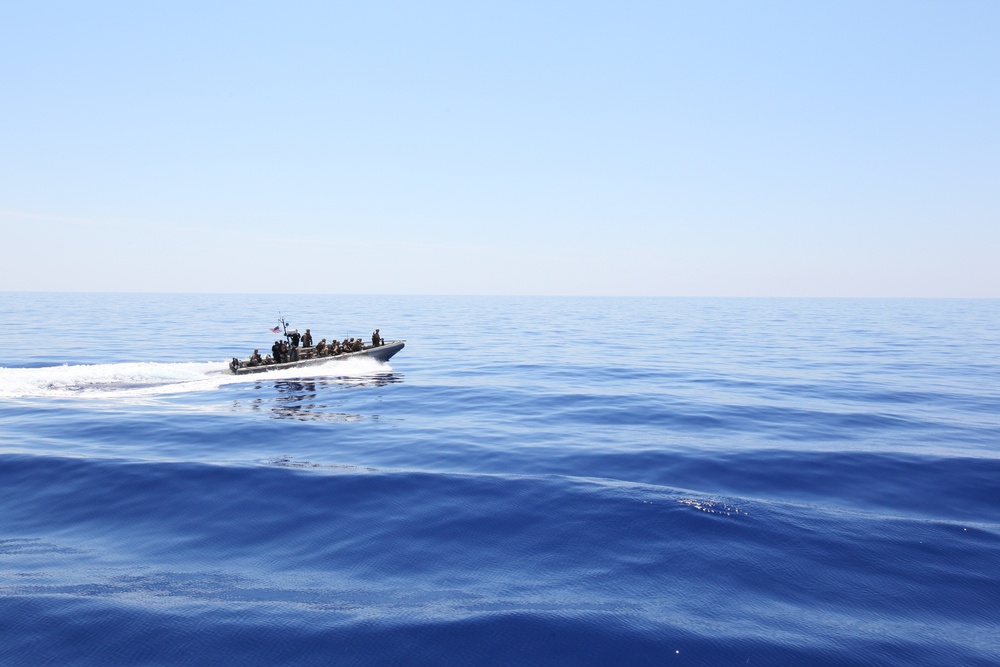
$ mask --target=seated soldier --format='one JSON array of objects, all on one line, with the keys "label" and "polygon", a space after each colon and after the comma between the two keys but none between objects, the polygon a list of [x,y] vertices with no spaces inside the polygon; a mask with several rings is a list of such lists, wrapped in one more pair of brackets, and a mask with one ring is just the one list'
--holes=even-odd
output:
[{"label": "seated soldier", "polygon": [[249,359],[249,366],[258,366],[262,364],[262,359],[258,349],[255,349]]},{"label": "seated soldier", "polygon": [[327,339],[323,338],[316,344],[315,349],[317,356],[326,356],[326,340]]}]

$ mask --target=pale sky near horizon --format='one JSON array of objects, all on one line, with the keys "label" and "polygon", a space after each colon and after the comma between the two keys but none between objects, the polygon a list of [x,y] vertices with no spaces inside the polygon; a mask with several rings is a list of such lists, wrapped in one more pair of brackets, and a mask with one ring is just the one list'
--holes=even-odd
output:
[{"label": "pale sky near horizon", "polygon": [[11,3],[0,14],[0,231],[4,239],[1,291],[89,291],[728,296],[1000,297],[1000,2],[465,2]]}]

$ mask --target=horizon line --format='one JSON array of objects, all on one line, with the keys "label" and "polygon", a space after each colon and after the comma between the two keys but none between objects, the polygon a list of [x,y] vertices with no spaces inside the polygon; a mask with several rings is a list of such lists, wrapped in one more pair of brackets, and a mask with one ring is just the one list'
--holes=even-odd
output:
[{"label": "horizon line", "polygon": [[90,294],[121,295],[166,295],[191,296],[195,295],[216,296],[261,296],[282,295],[290,297],[317,296],[368,297],[442,297],[465,298],[565,298],[682,299],[805,299],[906,300],[999,300],[1000,296],[931,296],[869,295],[865,296],[745,295],[671,295],[627,294],[516,294],[488,293],[467,294],[457,293],[392,293],[384,292],[362,293],[306,292],[285,292],[271,291],[255,292],[217,291],[117,290],[0,290],[0,294]]}]

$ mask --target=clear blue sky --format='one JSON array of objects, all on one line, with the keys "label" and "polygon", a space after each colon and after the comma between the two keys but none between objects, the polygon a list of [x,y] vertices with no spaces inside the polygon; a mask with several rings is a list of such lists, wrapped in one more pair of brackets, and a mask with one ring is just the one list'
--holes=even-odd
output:
[{"label": "clear blue sky", "polygon": [[738,296],[1000,296],[1000,1],[947,2],[428,2],[417,3],[9,2],[0,15],[0,229],[4,239],[0,291],[19,290]]}]

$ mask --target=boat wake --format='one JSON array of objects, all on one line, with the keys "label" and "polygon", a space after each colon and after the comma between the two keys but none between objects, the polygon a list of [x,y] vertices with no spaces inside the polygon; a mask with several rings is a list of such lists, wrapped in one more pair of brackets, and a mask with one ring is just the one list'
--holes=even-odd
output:
[{"label": "boat wake", "polygon": [[368,357],[358,357],[302,368],[291,368],[250,376],[231,375],[226,362],[181,362],[177,363],[147,362],[83,365],[69,365],[34,368],[0,368],[0,399],[43,397],[64,398],[81,397],[132,397],[208,391],[227,385],[261,381],[312,378],[345,378],[349,380],[392,372],[390,365]]}]

